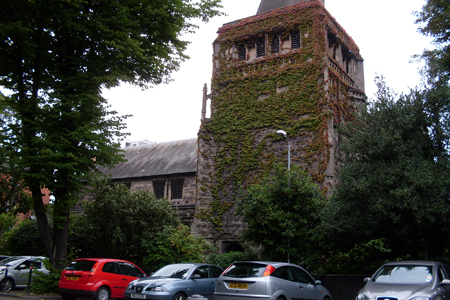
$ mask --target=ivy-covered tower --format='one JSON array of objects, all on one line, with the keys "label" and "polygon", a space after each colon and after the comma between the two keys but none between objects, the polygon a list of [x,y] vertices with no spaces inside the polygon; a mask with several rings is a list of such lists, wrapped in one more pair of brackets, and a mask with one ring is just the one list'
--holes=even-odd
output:
[{"label": "ivy-covered tower", "polygon": [[257,15],[226,24],[218,30],[218,38],[214,41],[213,74],[211,85],[211,94],[204,93],[204,107],[207,99],[211,98],[211,115],[208,119],[202,112],[202,122],[198,138],[198,160],[196,214],[192,226],[193,233],[205,237],[224,252],[239,249],[239,234],[245,225],[234,212],[240,191],[270,172],[274,163],[287,161],[288,142],[276,134],[277,130],[284,130],[289,138],[291,163],[304,167],[325,192],[330,193],[335,183],[335,172],[341,161],[342,155],[339,150],[339,137],[335,131],[337,125],[349,118],[349,114],[357,103],[364,101],[364,87],[363,60],[355,43],[324,7],[324,0],[262,0]]}]

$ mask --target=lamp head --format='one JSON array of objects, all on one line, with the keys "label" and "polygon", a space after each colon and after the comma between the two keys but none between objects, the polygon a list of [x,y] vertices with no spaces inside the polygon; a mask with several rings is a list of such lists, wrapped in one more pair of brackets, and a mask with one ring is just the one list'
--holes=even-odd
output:
[{"label": "lamp head", "polygon": [[283,130],[277,130],[277,132],[276,132],[279,136],[284,138],[287,139],[288,139],[287,137],[287,133]]}]

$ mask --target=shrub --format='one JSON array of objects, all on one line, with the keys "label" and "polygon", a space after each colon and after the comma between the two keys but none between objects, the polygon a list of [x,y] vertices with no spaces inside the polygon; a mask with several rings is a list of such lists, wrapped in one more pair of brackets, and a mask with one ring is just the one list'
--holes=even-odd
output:
[{"label": "shrub", "polygon": [[60,277],[62,271],[55,268],[53,266],[47,258],[43,263],[49,272],[48,274],[38,271],[36,271],[37,276],[33,278],[31,285],[31,292],[38,294],[57,294],[59,293],[58,289],[58,285]]},{"label": "shrub", "polygon": [[207,261],[208,263],[217,265],[225,269],[233,263],[237,261],[257,260],[257,256],[255,253],[249,252],[228,252],[230,253],[220,254],[211,254]]}]

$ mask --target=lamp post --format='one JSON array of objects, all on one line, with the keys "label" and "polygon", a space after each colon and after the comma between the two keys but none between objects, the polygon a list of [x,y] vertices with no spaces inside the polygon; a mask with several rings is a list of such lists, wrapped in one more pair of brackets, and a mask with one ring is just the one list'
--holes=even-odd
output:
[{"label": "lamp post", "polygon": [[[277,130],[276,134],[277,133],[280,137],[282,137],[286,139],[288,144],[288,188],[290,189],[290,148],[290,140],[287,136],[287,133],[283,130]],[[289,253],[290,245],[290,239],[288,236],[288,241],[287,258],[287,262],[290,263],[290,257]],[[290,203],[288,203],[288,215],[290,215]],[[289,197],[288,199],[290,199]]]},{"label": "lamp post", "polygon": [[290,140],[287,136],[287,133],[283,130],[277,130],[277,132],[276,133],[281,137],[285,138],[287,140],[288,146],[288,172],[290,169]]}]

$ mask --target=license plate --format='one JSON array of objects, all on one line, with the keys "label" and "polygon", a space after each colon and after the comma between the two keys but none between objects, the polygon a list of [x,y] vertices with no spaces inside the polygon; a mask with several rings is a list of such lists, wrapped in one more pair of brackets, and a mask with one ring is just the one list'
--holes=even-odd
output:
[{"label": "license plate", "polygon": [[75,281],[79,280],[80,277],[78,276],[67,276],[66,279],[69,280],[75,280]]},{"label": "license plate", "polygon": [[146,295],[142,294],[131,294],[131,298],[138,299],[146,299]]},{"label": "license plate", "polygon": [[246,283],[229,283],[229,288],[244,289],[248,289],[248,284]]}]

